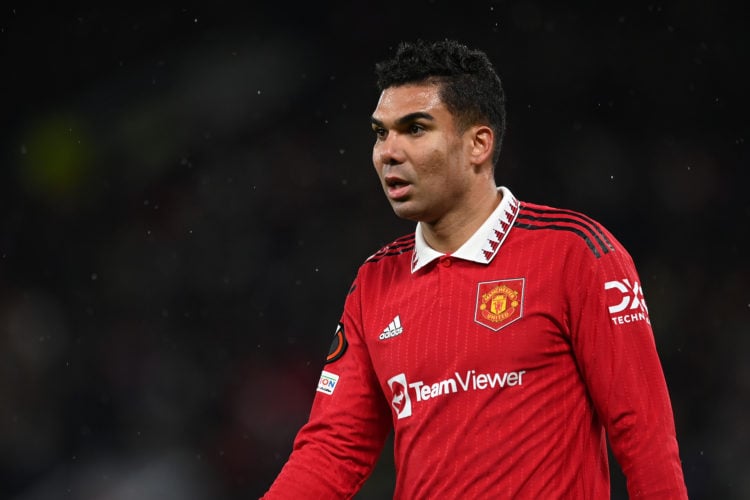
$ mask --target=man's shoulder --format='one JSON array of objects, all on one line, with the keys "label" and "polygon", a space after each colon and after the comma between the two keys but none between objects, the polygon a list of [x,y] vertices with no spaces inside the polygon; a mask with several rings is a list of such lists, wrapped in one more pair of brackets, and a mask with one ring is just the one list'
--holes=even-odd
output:
[{"label": "man's shoulder", "polygon": [[566,240],[573,244],[585,244],[592,255],[598,258],[621,248],[614,237],[600,222],[585,214],[575,210],[527,202],[521,202],[518,215],[515,222],[514,227],[524,231],[533,231],[533,234]]},{"label": "man's shoulder", "polygon": [[363,266],[384,262],[393,262],[393,257],[397,257],[406,255],[409,256],[415,245],[415,233],[410,233],[400,237],[385,245],[365,260]]},{"label": "man's shoulder", "polygon": [[572,217],[598,224],[600,224],[593,218],[582,212],[568,208],[547,205],[526,201],[519,201],[519,213],[529,216],[544,217],[561,217],[565,216]]}]

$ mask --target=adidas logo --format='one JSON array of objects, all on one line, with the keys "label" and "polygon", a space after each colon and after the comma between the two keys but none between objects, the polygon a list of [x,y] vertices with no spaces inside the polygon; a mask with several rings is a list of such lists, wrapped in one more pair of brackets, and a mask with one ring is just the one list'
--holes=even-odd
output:
[{"label": "adidas logo", "polygon": [[403,332],[403,328],[401,324],[400,316],[398,314],[383,331],[379,336],[379,340],[385,340],[399,335]]}]

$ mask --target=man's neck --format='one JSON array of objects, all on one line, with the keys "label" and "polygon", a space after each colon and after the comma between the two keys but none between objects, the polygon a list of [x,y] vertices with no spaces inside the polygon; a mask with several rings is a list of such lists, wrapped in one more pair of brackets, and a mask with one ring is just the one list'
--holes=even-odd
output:
[{"label": "man's neck", "polygon": [[477,230],[486,220],[499,204],[502,199],[502,193],[495,187],[490,186],[490,189],[485,190],[479,195],[469,197],[470,203],[465,203],[461,209],[445,216],[437,221],[431,223],[425,222],[420,222],[422,233],[426,243],[433,249],[442,253],[450,254],[459,249]]}]

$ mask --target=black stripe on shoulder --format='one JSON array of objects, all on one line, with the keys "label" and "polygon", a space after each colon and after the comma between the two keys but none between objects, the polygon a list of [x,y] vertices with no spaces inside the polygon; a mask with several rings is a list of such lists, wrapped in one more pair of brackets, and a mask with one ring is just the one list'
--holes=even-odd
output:
[{"label": "black stripe on shoulder", "polygon": [[522,223],[517,220],[514,224],[514,227],[531,230],[540,230],[545,229],[567,231],[575,233],[582,238],[593,253],[598,258],[602,256],[599,251],[588,236],[582,231],[570,226],[566,226],[550,224],[540,225],[528,224]]},{"label": "black stripe on shoulder", "polygon": [[582,213],[569,210],[549,208],[550,209],[543,209],[524,206],[522,209],[541,214],[560,215],[566,215],[580,220],[582,225],[584,225],[591,233],[595,235],[597,240],[601,245],[603,250],[607,253],[616,249],[602,229],[600,224],[583,214]]},{"label": "black stripe on shoulder", "polygon": [[415,244],[414,241],[414,235],[413,233],[399,238],[379,250],[374,254],[365,260],[365,264],[370,263],[374,263],[379,261],[386,257],[401,255],[409,251],[413,250]]},{"label": "black stripe on shoulder", "polygon": [[514,226],[519,228],[532,230],[543,229],[569,231],[581,237],[595,256],[598,258],[616,249],[598,223],[582,214],[574,211],[550,208],[541,209],[523,205]]}]

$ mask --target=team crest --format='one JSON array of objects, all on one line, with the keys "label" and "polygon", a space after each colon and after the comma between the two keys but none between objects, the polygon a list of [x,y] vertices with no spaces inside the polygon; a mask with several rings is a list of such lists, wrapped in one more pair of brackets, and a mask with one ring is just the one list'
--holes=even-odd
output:
[{"label": "team crest", "polygon": [[523,316],[523,298],[525,278],[517,279],[500,280],[489,282],[483,282],[478,284],[475,312],[475,321],[480,324],[494,331],[498,331],[519,319]]}]

